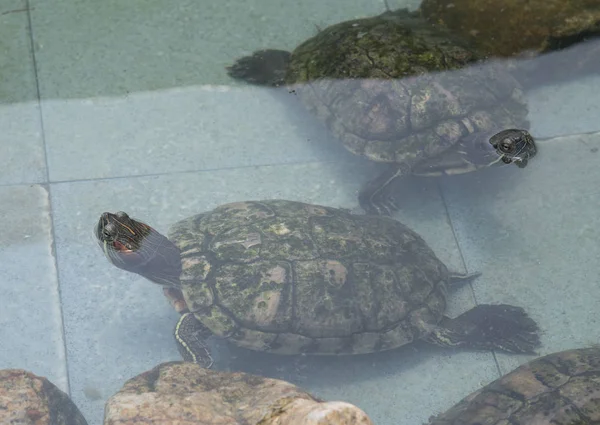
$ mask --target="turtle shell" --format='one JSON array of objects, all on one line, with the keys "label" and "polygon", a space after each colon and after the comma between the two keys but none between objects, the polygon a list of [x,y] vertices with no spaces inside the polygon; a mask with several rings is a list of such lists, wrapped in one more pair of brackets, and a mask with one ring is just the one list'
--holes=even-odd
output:
[{"label": "turtle shell", "polygon": [[596,74],[600,68],[600,41],[592,40],[600,35],[600,2],[596,0],[529,0],[525,2],[521,0],[423,0],[420,7],[421,15],[430,22],[454,32],[465,38],[488,56],[510,58],[515,57],[519,59],[510,64],[513,69],[513,74],[526,89],[531,89],[537,86],[569,80],[589,74]]},{"label": "turtle shell", "polygon": [[482,56],[465,42],[458,39],[443,29],[433,26],[415,14],[403,9],[374,17],[343,22],[326,28],[297,47],[291,54],[285,82],[316,117],[326,124],[333,134],[351,152],[379,162],[415,164],[443,153],[470,134],[508,128],[528,128],[527,107],[519,82],[500,64],[479,64]]},{"label": "turtle shell", "polygon": [[600,422],[600,409],[598,401],[600,397],[600,347],[569,350],[544,356],[523,365],[465,398],[449,410],[429,419],[429,425],[456,425],[507,424],[534,425],[567,424],[594,424]]},{"label": "turtle shell", "polygon": [[446,307],[446,285],[448,270],[419,235],[397,221],[386,217],[354,215],[345,210],[281,200],[225,204],[211,211],[185,219],[173,225],[168,237],[181,251],[182,263],[181,288],[188,307],[215,335],[225,337],[243,347],[282,354],[310,353],[317,354],[359,354],[395,348],[418,338],[423,327],[440,322]]},{"label": "turtle shell", "polygon": [[521,0],[423,0],[420,7],[421,15],[431,22],[445,27],[463,36],[488,55],[509,57],[526,52],[534,53],[542,53],[561,49],[590,37],[600,35],[600,2],[596,0],[529,0],[525,3]]}]

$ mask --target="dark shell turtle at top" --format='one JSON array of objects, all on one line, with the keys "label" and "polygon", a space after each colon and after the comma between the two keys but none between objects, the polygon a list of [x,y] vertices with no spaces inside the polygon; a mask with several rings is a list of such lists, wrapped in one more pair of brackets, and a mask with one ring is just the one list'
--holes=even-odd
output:
[{"label": "dark shell turtle at top", "polygon": [[428,425],[507,425],[511,424],[528,425],[595,425],[600,423],[600,347],[595,347],[569,350],[551,354],[538,358],[521,366],[486,386],[474,392],[445,412],[431,418]]},{"label": "dark shell turtle at top", "polygon": [[211,211],[186,218],[173,225],[166,238],[155,230],[123,213],[103,213],[97,226],[96,235],[108,258],[115,266],[137,273],[166,287],[165,291],[183,315],[174,332],[184,357],[201,363],[211,356],[203,340],[210,335],[222,337],[245,348],[282,354],[361,354],[391,349],[421,339],[443,346],[461,346],[478,349],[498,348],[511,352],[531,352],[538,343],[537,326],[521,308],[504,305],[480,305],[454,319],[445,317],[447,284],[453,278],[466,280],[472,276],[453,276],[419,235],[401,223],[388,217],[355,215],[341,209],[284,200],[267,200],[232,203],[220,206]]},{"label": "dark shell turtle at top", "polygon": [[[397,178],[407,174],[426,175],[454,174],[468,172],[495,164],[511,163],[524,166],[535,153],[534,141],[525,130],[529,127],[527,106],[519,82],[499,63],[481,63],[483,56],[466,42],[427,22],[415,13],[402,9],[372,17],[347,21],[327,27],[289,52],[278,50],[260,50],[249,56],[238,59],[227,71],[231,77],[254,84],[272,86],[287,86],[349,151],[374,161],[392,164],[388,170],[365,186],[358,197],[361,205],[368,213],[385,213],[398,208],[397,203],[390,195],[388,185]],[[503,139],[511,146],[510,150],[501,149]]]}]

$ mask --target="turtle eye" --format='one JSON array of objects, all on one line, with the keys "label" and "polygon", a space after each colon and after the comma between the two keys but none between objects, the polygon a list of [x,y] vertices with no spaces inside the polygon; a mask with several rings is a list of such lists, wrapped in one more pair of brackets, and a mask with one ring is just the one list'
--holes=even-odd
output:
[{"label": "turtle eye", "polygon": [[516,146],[515,145],[512,141],[508,139],[504,139],[504,140],[500,142],[499,147],[502,152],[507,153],[512,153],[516,150]]},{"label": "turtle eye", "polygon": [[109,222],[102,230],[102,236],[105,240],[110,241],[114,240],[116,235],[116,230],[114,224],[110,223]]}]

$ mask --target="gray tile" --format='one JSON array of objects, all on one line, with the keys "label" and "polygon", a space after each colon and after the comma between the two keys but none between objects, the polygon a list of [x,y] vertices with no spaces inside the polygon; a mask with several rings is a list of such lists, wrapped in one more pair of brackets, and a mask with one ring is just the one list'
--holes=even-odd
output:
[{"label": "gray tile", "polygon": [[46,181],[46,173],[43,143],[41,135],[41,126],[32,56],[30,50],[27,13],[25,9],[26,2],[22,0],[3,1],[0,11],[0,73],[0,126],[2,130],[0,137],[0,169],[0,184],[41,183]]},{"label": "gray tile", "polygon": [[203,84],[231,84],[223,69],[237,57],[256,49],[267,47],[291,49],[306,38],[315,34],[318,26],[322,27],[347,19],[383,12],[383,4],[375,0],[352,0],[339,7],[335,3],[312,0],[301,2],[287,2],[285,8],[276,0],[232,0],[217,2],[180,1],[176,4],[163,0],[133,0],[125,3],[115,0],[100,2],[74,2],[67,0],[40,1],[32,0],[34,36],[42,99],[123,95],[133,92]]},{"label": "gray tile", "polygon": [[[540,325],[544,333],[540,354],[597,343],[599,336],[598,327],[600,299],[597,288],[597,267],[600,256],[599,237],[600,178],[597,172],[600,144],[600,134],[559,138],[539,142],[539,155],[523,170],[511,167],[458,177],[444,183],[444,193],[459,242],[469,268],[481,270],[485,285],[474,285],[478,302],[503,302],[523,306]],[[504,373],[530,357],[507,357],[499,355]]]},{"label": "gray tile", "polygon": [[600,92],[600,75],[588,75],[586,77],[540,87],[528,93],[528,99],[532,132],[538,137],[553,137],[587,132],[600,131],[600,123],[597,118],[600,113],[600,104],[595,96],[589,94]]},{"label": "gray tile", "polygon": [[[227,87],[198,87],[132,95],[126,98],[83,100],[78,99],[43,101],[50,181],[55,181],[153,174],[281,163],[287,163],[344,158],[351,156],[342,146],[331,141],[325,131],[310,117],[295,105],[284,101],[267,89],[231,89]],[[292,111],[298,111],[297,116],[290,116]]]},{"label": "gray tile", "polygon": [[33,101],[37,100],[37,96],[33,63],[30,47],[31,43],[29,34],[28,19],[25,0],[4,0],[0,6],[0,50],[2,54],[0,58],[0,73],[3,77],[0,81],[0,104]]},{"label": "gray tile", "polygon": [[[140,277],[118,270],[107,262],[92,236],[92,229],[102,211],[124,210],[165,232],[174,221],[228,202],[251,199],[283,198],[356,209],[356,192],[366,178],[372,177],[381,168],[355,159],[347,163],[323,163],[244,168],[163,176],[61,183],[52,185],[58,265],[60,270],[72,396],[92,425],[99,425],[105,399],[121,387],[124,380],[161,362],[179,358],[170,334],[176,318],[159,288]],[[453,404],[458,393],[466,394],[483,381],[494,378],[495,367],[488,353],[456,353],[428,347],[420,351],[413,348],[358,358],[345,358],[341,361],[270,357],[227,346],[219,342],[218,368],[244,369],[271,376],[281,375],[329,398],[350,399],[364,408],[384,425],[395,423],[406,414],[425,420],[430,413],[424,409],[412,409],[410,414],[401,409],[423,400],[435,407]],[[460,257],[438,192],[433,182],[422,180],[419,184],[407,183],[402,189],[408,202],[400,217],[426,238],[442,259],[456,269],[461,269]],[[468,286],[451,297],[451,314],[463,311],[474,305]],[[436,373],[437,383],[418,378]],[[450,393],[445,391],[458,383],[462,387]]]},{"label": "gray tile", "polygon": [[57,277],[52,245],[51,223],[48,194],[44,186],[25,186],[0,187],[0,280],[0,287],[2,294],[0,308],[0,368],[22,368],[46,377],[63,390],[68,392],[65,352]]},{"label": "gray tile", "polygon": [[0,105],[0,126],[2,130],[0,137],[0,170],[0,185],[13,184],[44,183],[47,181],[45,158],[40,119],[39,107],[37,102],[28,102]]}]

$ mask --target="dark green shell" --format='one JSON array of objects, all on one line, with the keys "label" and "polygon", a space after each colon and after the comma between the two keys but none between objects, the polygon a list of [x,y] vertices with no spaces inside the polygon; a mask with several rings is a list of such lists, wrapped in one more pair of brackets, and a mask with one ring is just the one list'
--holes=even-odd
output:
[{"label": "dark green shell", "polygon": [[520,85],[507,70],[498,64],[474,65],[483,58],[471,46],[405,10],[398,10],[370,18],[347,21],[328,27],[297,47],[291,55],[286,80],[310,111],[328,126],[334,135],[353,153],[380,162],[404,162],[412,165],[452,150],[464,136],[480,132],[492,132],[508,128],[528,128],[527,107]]},{"label": "dark green shell", "polygon": [[448,271],[420,236],[399,222],[387,217],[354,215],[344,210],[283,200],[258,201],[223,205],[209,212],[182,220],[172,227],[168,237],[181,249],[183,270],[181,277],[182,288],[188,307],[217,336],[226,336],[239,345],[250,349],[280,353],[357,354],[394,348],[413,341],[427,325],[439,323],[446,307],[445,291]]},{"label": "dark green shell", "polygon": [[449,410],[430,419],[429,425],[507,425],[596,424],[600,423],[600,347],[582,349],[575,349],[552,354],[533,360],[468,396]]}]

